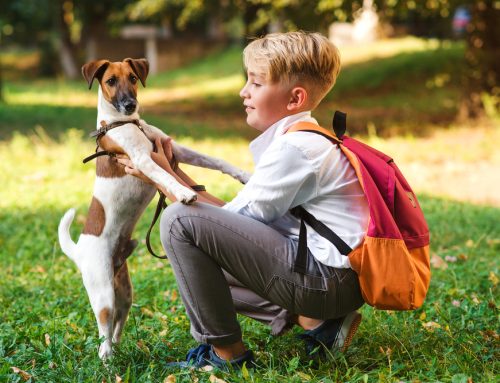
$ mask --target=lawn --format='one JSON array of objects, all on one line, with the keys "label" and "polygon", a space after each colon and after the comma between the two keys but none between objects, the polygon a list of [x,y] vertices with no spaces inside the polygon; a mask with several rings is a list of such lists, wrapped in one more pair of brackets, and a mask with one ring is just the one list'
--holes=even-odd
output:
[{"label": "lawn", "polygon": [[[314,115],[326,126],[335,108],[349,112],[349,130],[374,146],[393,155],[418,193],[432,233],[432,282],[423,308],[410,312],[379,311],[367,306],[361,310],[364,318],[354,342],[346,354],[336,354],[318,366],[311,366],[302,353],[297,329],[281,337],[272,337],[265,326],[241,317],[245,340],[256,353],[261,369],[249,373],[187,372],[174,374],[177,382],[208,381],[293,382],[489,382],[498,381],[500,367],[498,294],[500,238],[499,155],[496,145],[500,137],[496,116],[473,125],[457,125],[453,119],[459,98],[459,71],[463,61],[463,48],[458,44],[444,44],[414,39],[405,39],[378,43],[363,50],[342,50],[345,65],[337,86]],[[151,257],[142,243],[129,261],[135,297],[122,342],[111,362],[105,367],[97,357],[98,338],[95,321],[77,269],[62,253],[57,242],[57,223],[68,207],[77,207],[77,217],[72,229],[74,240],[81,230],[92,191],[94,164],[83,165],[80,160],[94,150],[94,143],[86,136],[95,126],[96,90],[88,91],[83,81],[68,82],[46,79],[18,80],[6,82],[7,105],[0,105],[0,339],[0,382],[172,382],[164,362],[182,359],[187,349],[195,345],[188,332],[189,326],[169,264]],[[146,89],[140,91],[143,117],[173,135],[182,143],[250,170],[253,166],[246,145],[256,134],[244,126],[244,114],[237,93],[243,82],[239,48],[231,48],[185,68],[150,77]],[[241,187],[238,183],[216,172],[187,167],[187,172],[220,198],[230,200]],[[134,236],[143,242],[155,206],[150,206],[139,222]],[[157,250],[160,245],[157,231],[152,242]]]}]

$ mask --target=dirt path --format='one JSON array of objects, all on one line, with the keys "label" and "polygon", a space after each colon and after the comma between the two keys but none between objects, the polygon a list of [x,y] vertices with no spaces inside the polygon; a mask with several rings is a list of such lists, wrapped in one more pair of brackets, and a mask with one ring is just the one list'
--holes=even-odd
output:
[{"label": "dirt path", "polygon": [[391,154],[417,193],[426,193],[436,196],[441,196],[457,200],[500,207],[500,151],[497,146],[500,141],[500,128],[491,126],[478,126],[464,128],[438,131],[434,134],[425,138],[411,138],[371,139],[370,143],[377,148]]}]

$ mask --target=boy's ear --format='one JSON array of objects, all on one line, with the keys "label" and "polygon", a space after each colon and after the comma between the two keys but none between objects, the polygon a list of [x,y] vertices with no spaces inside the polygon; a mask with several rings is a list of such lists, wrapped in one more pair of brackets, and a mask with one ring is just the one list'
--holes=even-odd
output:
[{"label": "boy's ear", "polygon": [[297,111],[301,109],[306,106],[308,100],[308,96],[307,91],[305,88],[299,86],[292,88],[289,102],[286,108],[290,111]]}]

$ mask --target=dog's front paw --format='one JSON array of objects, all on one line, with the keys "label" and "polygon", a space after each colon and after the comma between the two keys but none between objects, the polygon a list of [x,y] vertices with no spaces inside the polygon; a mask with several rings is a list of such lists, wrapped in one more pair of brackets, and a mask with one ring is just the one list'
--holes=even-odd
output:
[{"label": "dog's front paw", "polygon": [[190,204],[196,201],[197,197],[197,193],[192,190],[185,187],[183,187],[173,193],[177,200],[182,203],[185,204]]},{"label": "dog's front paw", "polygon": [[243,171],[240,172],[240,173],[235,176],[235,178],[243,184],[246,184],[250,178],[251,174],[247,172]]}]

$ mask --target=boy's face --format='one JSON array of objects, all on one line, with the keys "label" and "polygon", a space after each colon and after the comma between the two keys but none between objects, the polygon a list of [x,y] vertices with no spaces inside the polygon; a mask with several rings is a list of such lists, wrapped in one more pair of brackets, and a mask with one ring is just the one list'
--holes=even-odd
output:
[{"label": "boy's face", "polygon": [[291,98],[290,88],[280,83],[271,83],[265,76],[248,70],[248,79],[245,85],[240,91],[240,95],[243,99],[243,103],[246,108],[247,118],[247,124],[260,131],[264,131],[277,121],[288,115],[292,114],[287,107]]}]

